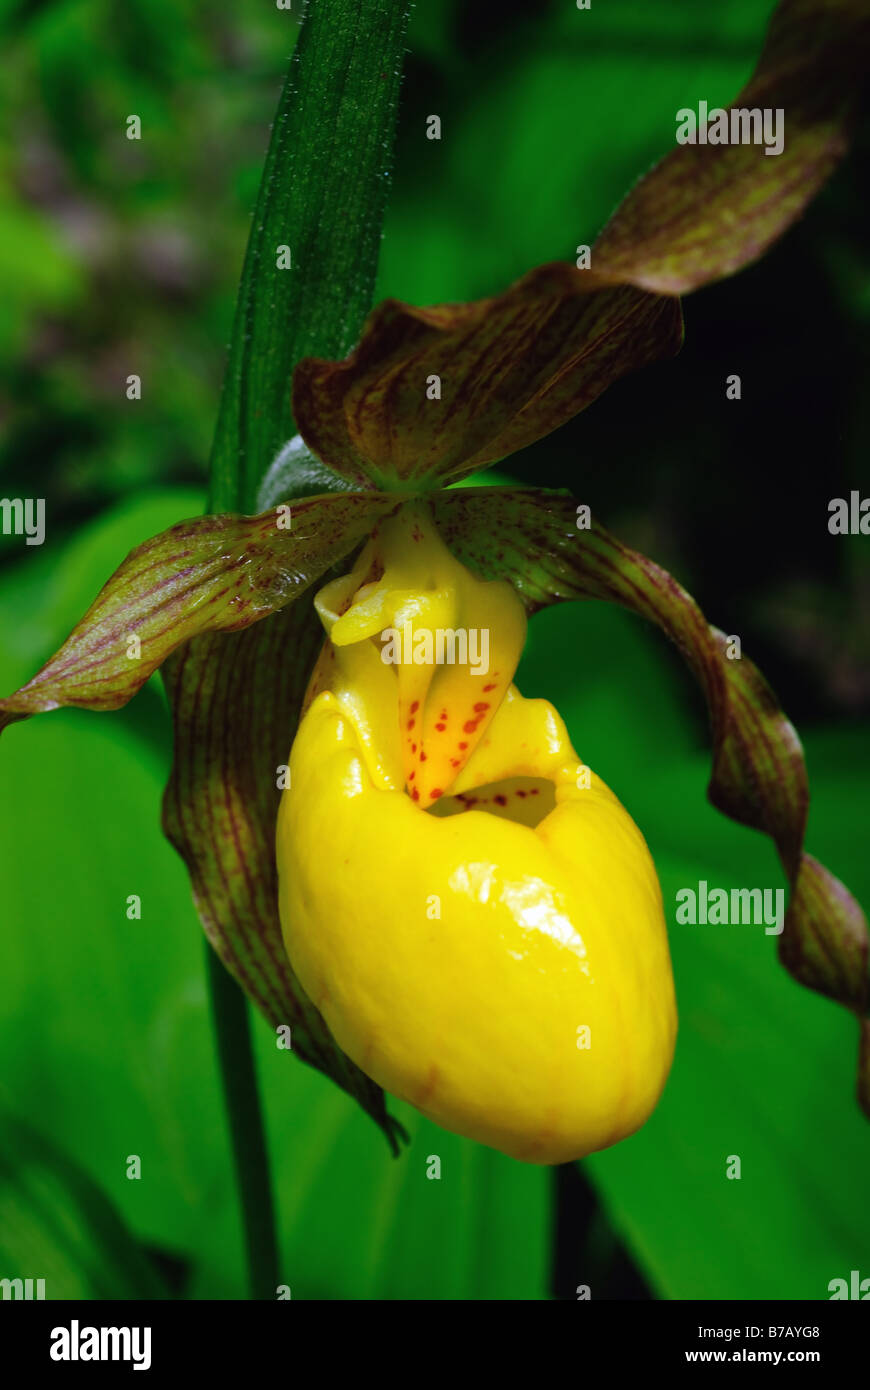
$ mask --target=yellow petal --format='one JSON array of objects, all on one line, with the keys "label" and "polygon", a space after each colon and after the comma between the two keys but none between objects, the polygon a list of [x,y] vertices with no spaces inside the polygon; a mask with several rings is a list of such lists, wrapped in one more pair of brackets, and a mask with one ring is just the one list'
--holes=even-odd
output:
[{"label": "yellow petal", "polygon": [[[353,709],[357,725],[386,785],[404,783],[410,796],[425,809],[446,792],[471,756],[510,686],[525,640],[526,620],[522,605],[509,583],[479,581],[449,553],[422,506],[409,505],[382,525],[350,574],[328,584],[318,595],[315,603],[331,640],[312,677],[309,698],[324,687],[340,694],[344,708]],[[384,709],[389,709],[389,730],[383,727]]]}]

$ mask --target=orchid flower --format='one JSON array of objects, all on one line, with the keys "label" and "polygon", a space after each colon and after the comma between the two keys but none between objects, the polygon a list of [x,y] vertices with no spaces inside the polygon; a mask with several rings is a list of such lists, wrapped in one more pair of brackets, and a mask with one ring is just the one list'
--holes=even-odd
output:
[{"label": "orchid flower", "polygon": [[[263,481],[258,515],[217,515],[180,523],[132,551],[63,645],[25,687],[0,703],[0,726],[61,706],[116,710],[162,665],[174,716],[174,762],[164,805],[165,831],[187,864],[202,925],[220,959],[273,1027],[291,1026],[294,1051],[351,1093],[397,1142],[381,1087],[403,1097],[447,1127],[532,1162],[562,1162],[616,1142],[642,1124],[658,1100],[673,1057],[676,1015],[661,894],[642,831],[572,746],[559,713],[545,700],[525,700],[513,682],[529,616],[548,604],[591,597],[623,605],[657,624],[672,640],[701,686],[712,724],[711,800],[722,812],[773,838],[791,890],[779,956],[796,980],[853,1010],[860,1023],[859,1099],[870,1113],[867,922],[848,890],[803,848],[809,793],[800,742],[764,678],[748,658],[729,660],[725,639],[673,577],[602,529],[579,498],[540,490],[451,486],[545,436],[588,406],[618,377],[676,353],[683,336],[680,297],[755,261],[800,214],[840,159],[870,46],[870,21],[858,0],[782,0],[754,74],[732,107],[784,110],[784,150],[771,158],[758,145],[681,144],[633,189],[593,245],[589,265],[544,264],[492,299],[422,308],[387,300],[370,315],[356,349],[344,361],[302,360],[291,385],[297,431]],[[426,633],[486,633],[488,657],[450,663],[425,654]]]}]

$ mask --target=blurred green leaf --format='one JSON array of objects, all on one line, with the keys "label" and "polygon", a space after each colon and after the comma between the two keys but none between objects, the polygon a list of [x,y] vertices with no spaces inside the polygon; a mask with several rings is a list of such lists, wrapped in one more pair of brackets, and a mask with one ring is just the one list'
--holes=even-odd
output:
[{"label": "blurred green leaf", "polygon": [[[390,1109],[410,1132],[410,1144],[396,1161],[389,1157],[381,1138],[365,1115],[306,1068],[299,1067],[261,1029],[258,1065],[269,1121],[276,1196],[282,1219],[283,1278],[296,1298],[419,1300],[541,1299],[547,1296],[548,1254],[551,1242],[550,1179],[548,1170],[522,1164],[440,1129],[406,1105],[389,1097]],[[433,1155],[441,1159],[440,1178],[427,1176]]]},{"label": "blurred green leaf", "polygon": [[408,33],[408,46],[411,53],[424,55],[432,61],[449,63],[455,51],[455,42],[453,37],[455,0],[423,0],[423,3],[413,3]]},{"label": "blurred green leaf", "polygon": [[128,1232],[111,1203],[85,1173],[58,1148],[12,1116],[3,1114],[0,1118],[0,1272],[1,1278],[44,1280],[44,1297],[49,1300],[88,1298],[113,1299],[159,1299],[168,1297],[168,1290],[145,1253]]},{"label": "blurred green leaf", "polygon": [[651,163],[674,147],[676,110],[704,98],[712,105],[732,99],[751,72],[774,0],[728,0],[711,8],[676,0],[612,0],[581,12],[571,0],[559,0],[524,24],[522,45],[513,42],[512,24],[493,33],[486,62],[446,74],[441,141],[427,141],[424,123],[404,140],[396,175],[403,194],[388,210],[378,293],[426,304],[471,299],[499,291],[532,267],[552,259],[574,259],[577,244],[591,244],[615,206]]},{"label": "blurred green leaf", "polygon": [[[128,1224],[148,1243],[194,1256],[207,1272],[211,1296],[240,1296],[234,1272],[241,1264],[219,1083],[212,1053],[198,934],[191,919],[185,871],[159,832],[159,804],[168,758],[168,718],[158,705],[163,736],[143,743],[122,718],[53,714],[29,731],[7,731],[4,764],[10,794],[0,806],[0,837],[4,845],[4,895],[9,921],[28,928],[0,934],[0,968],[7,1003],[0,1026],[0,1048],[18,1061],[2,1078],[2,1100],[31,1124],[50,1123],[52,1133],[120,1207]],[[142,1180],[126,1179],[126,1158],[133,1153],[142,1159]],[[127,918],[128,896],[141,898],[141,920]]]},{"label": "blurred green leaf", "polygon": [[[0,1022],[0,1047],[19,1064],[1,1079],[0,1093],[11,1110],[38,1126],[50,1115],[52,1134],[109,1194],[141,1237],[162,1248],[183,1250],[207,1265],[210,1296],[238,1296],[241,1290],[232,1273],[241,1260],[218,1078],[212,1053],[198,933],[192,927],[184,869],[159,832],[159,808],[171,741],[168,714],[150,684],[119,719],[55,714],[26,732],[8,731],[3,762],[11,794],[0,803],[0,838],[4,846],[4,895],[10,922],[28,923],[28,931],[0,933],[0,972],[10,1003]],[[197,510],[201,494],[171,490],[123,505],[69,540],[49,531],[44,552],[24,560],[0,579],[0,683],[7,689],[67,632],[71,610],[79,615],[120,558],[148,531]],[[131,1153],[142,1157],[142,1180],[126,1180],[125,1159]],[[126,917],[127,897],[142,896],[142,921]],[[25,601],[28,621],[15,620]]]},{"label": "blurred green leaf", "polygon": [[[75,261],[69,250],[52,233],[52,229],[36,211],[12,199],[7,188],[0,188],[0,282],[3,286],[4,308],[0,321],[0,358],[7,359],[27,346],[27,334],[36,313],[56,313],[76,306],[81,300],[83,286]],[[1,172],[4,181],[9,177],[5,167]]]},{"label": "blurred green leaf", "polygon": [[[686,714],[686,700],[691,697],[701,710],[703,706],[672,645],[660,634],[625,610],[595,600],[554,606],[537,613],[530,624],[526,646],[515,681],[526,698],[548,698],[571,724],[575,748],[619,795],[633,815],[647,803],[638,796],[638,786],[657,782],[663,768],[676,758],[683,759],[698,746],[698,737]],[[638,707],[638,692],[642,692],[642,712]]]}]

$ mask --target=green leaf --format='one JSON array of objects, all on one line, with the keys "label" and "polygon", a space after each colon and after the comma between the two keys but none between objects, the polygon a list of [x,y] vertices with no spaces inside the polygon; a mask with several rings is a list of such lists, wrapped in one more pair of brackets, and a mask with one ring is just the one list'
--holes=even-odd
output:
[{"label": "green leaf", "polygon": [[[269,1113],[274,1169],[280,1176],[277,1193],[285,1258],[281,1276],[291,1287],[293,1299],[444,1300],[542,1299],[546,1297],[551,1223],[550,1170],[522,1163],[443,1130],[403,1102],[390,1101],[409,1134],[410,1143],[395,1162],[359,1110],[349,1108],[340,1095],[293,1062],[263,1034],[257,1060]],[[440,1158],[440,1178],[431,1159]]]},{"label": "green leaf", "polygon": [[277,454],[263,480],[258,492],[256,510],[260,512],[299,497],[330,492],[350,490],[350,483],[318,460],[307,447],[301,437],[297,435],[287,442]]},{"label": "green leaf", "polygon": [[[193,1262],[193,1297],[241,1297],[243,1268],[226,1135],[204,988],[201,937],[191,929],[189,891],[182,863],[160,833],[158,810],[170,733],[165,709],[153,701],[154,737],[140,738],[144,692],[120,714],[101,720],[70,710],[7,739],[3,752],[4,778],[11,792],[0,800],[0,838],[4,847],[4,901],[9,920],[27,924],[26,930],[0,932],[0,967],[6,1003],[0,1023],[0,1049],[17,1062],[0,1076],[0,1102],[32,1125],[45,1128],[111,1199],[140,1239]],[[126,1156],[142,1157],[141,1181],[126,1179]],[[129,894],[141,899],[141,920],[126,917]],[[0,667],[6,667],[5,644],[0,644]]]},{"label": "green leaf", "polygon": [[[408,10],[405,0],[316,0],[308,7],[276,116],[253,221],[236,312],[226,380],[212,457],[211,510],[250,510],[263,477],[281,443],[293,434],[289,390],[292,369],[302,357],[313,354],[341,355],[352,346],[371,303],[387,192]],[[289,256],[290,268],[278,267]]]},{"label": "green leaf", "polygon": [[549,603],[579,598],[603,599],[620,604],[657,624],[678,648],[701,689],[709,711],[712,734],[712,772],[707,793],[715,806],[733,819],[772,837],[792,890],[779,946],[780,960],[798,981],[846,1005],[863,1023],[859,1042],[858,1087],[861,1103],[870,1115],[870,1056],[866,1020],[870,1003],[867,922],[861,908],[843,884],[803,849],[809,796],[807,777],[799,738],[762,675],[746,656],[731,650],[729,639],[711,625],[678,582],[648,558],[627,548],[597,525],[580,529],[575,501],[565,495],[483,489],[441,493],[434,505],[435,519],[446,542],[461,561],[486,577],[511,580],[531,611]]},{"label": "green leaf", "polygon": [[111,1202],[69,1156],[15,1117],[4,1113],[0,1119],[0,1278],[43,1281],[45,1299],[162,1299],[170,1293],[142,1249],[128,1232]]}]

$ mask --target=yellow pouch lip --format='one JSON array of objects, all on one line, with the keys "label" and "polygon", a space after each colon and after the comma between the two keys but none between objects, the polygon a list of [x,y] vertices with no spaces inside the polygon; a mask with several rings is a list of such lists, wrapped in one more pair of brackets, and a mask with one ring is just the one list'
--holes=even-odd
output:
[{"label": "yellow pouch lip", "polygon": [[[284,935],[299,977],[343,1048],[379,1084],[410,1101],[439,1123],[526,1161],[555,1164],[615,1143],[641,1125],[655,1104],[669,1070],[676,1032],[671,974],[657,878],[642,836],[613,793],[592,773],[588,786],[577,786],[578,761],[555,709],[512,690],[507,720],[482,747],[480,769],[467,768],[467,783],[489,772],[514,727],[532,734],[518,758],[552,778],[558,802],[535,828],[475,810],[445,819],[425,812],[400,789],[379,787],[369,775],[354,723],[329,691],[320,695],[310,709],[291,754],[292,790],[282,804],[278,841]],[[622,886],[594,861],[577,873],[585,825],[621,866]],[[591,1020],[597,1049],[591,1059],[577,1059],[573,1034],[577,1024]],[[426,921],[426,894],[443,894],[442,920]],[[605,882],[620,917],[598,898]],[[313,825],[305,807],[309,793],[320,806]],[[469,998],[469,1007],[456,1016],[452,994]],[[599,885],[593,900],[586,899],[587,883]],[[313,835],[310,858],[299,859]]]}]

